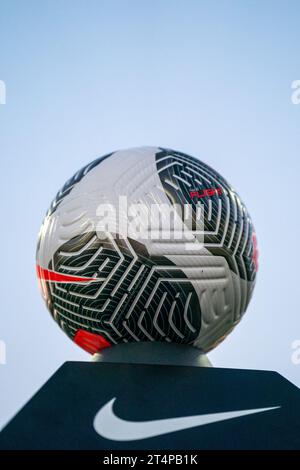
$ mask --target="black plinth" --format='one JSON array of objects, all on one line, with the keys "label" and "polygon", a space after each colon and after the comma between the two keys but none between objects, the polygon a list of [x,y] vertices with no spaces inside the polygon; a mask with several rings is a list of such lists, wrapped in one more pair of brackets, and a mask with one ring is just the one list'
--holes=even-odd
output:
[{"label": "black plinth", "polygon": [[178,449],[182,450],[205,449],[300,449],[300,390],[275,372],[199,367],[184,365],[143,364],[120,362],[103,362],[98,362],[66,362],[0,433],[0,449],[103,449],[107,450],[124,449]]}]

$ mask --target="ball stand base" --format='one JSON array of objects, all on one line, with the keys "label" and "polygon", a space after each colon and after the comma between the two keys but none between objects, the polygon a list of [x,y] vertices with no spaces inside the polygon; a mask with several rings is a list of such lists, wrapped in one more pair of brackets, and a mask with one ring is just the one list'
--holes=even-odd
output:
[{"label": "ball stand base", "polygon": [[156,342],[138,342],[136,343],[124,343],[105,349],[101,352],[93,355],[92,360],[94,362],[102,362],[136,364],[169,365],[203,367],[211,367],[212,365],[207,356],[199,351],[198,349],[191,346],[172,343]]},{"label": "ball stand base", "polygon": [[300,449],[300,390],[276,372],[211,367],[207,357],[193,347],[168,343],[127,343],[106,349],[93,357],[93,362],[66,362],[59,369],[7,425],[0,434],[0,450],[93,450],[107,454],[126,450],[132,452],[139,450],[183,450]]}]

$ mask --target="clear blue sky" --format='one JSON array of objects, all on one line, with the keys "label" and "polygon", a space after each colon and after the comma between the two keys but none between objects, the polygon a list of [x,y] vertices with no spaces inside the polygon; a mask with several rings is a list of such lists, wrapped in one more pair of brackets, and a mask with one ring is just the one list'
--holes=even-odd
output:
[{"label": "clear blue sky", "polygon": [[244,319],[231,336],[209,356],[215,366],[267,369],[276,370],[300,386],[300,366],[291,362],[291,342],[300,338],[299,286],[299,189],[300,107],[291,103],[291,82],[300,78],[300,3],[296,1],[120,0],[25,1],[5,0],[0,5],[0,79],[6,82],[8,103],[0,105],[1,229],[0,235],[2,251],[0,338],[7,344],[7,365],[0,365],[0,427],[65,360],[89,360],[88,356],[69,341],[50,317],[39,295],[34,270],[37,232],[50,201],[62,184],[78,169],[96,157],[116,149],[142,145],[157,145],[171,147],[199,157],[222,173],[239,192],[247,205],[256,226],[260,253],[260,270],[253,300]]}]

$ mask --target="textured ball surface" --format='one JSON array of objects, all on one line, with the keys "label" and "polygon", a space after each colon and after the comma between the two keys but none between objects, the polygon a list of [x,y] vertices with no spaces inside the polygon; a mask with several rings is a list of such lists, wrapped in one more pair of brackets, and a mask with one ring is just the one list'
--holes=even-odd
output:
[{"label": "textured ball surface", "polygon": [[52,203],[40,231],[37,252],[37,270],[41,291],[52,316],[69,337],[91,354],[119,342],[146,341],[166,341],[193,345],[206,352],[216,346],[237,324],[246,310],[254,287],[257,268],[257,255],[256,240],[251,219],[242,201],[230,185],[215,171],[198,159],[173,150],[153,147],[143,147],[115,152],[95,160],[75,174],[61,189]]}]

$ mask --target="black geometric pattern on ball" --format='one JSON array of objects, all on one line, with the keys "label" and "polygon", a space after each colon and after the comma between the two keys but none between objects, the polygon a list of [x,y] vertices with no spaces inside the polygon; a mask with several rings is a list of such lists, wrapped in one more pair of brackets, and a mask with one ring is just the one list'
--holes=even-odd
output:
[{"label": "black geometric pattern on ball", "polygon": [[178,343],[193,343],[201,327],[201,313],[198,298],[191,283],[180,269],[165,257],[149,257],[143,245],[131,239],[111,238],[99,239],[95,231],[74,238],[61,246],[49,264],[49,269],[61,273],[87,277],[97,277],[98,281],[93,281],[86,284],[74,284],[47,282],[48,297],[50,301],[48,306],[54,318],[72,339],[79,328],[100,334],[112,343],[136,341],[174,341]]},{"label": "black geometric pattern on ball", "polygon": [[51,204],[47,212],[47,216],[50,216],[56,210],[58,206],[61,202],[71,191],[74,186],[80,182],[83,177],[87,175],[87,174],[104,160],[112,155],[112,153],[108,154],[100,157],[94,160],[87,165],[82,168],[71,177],[64,185],[56,195]]},{"label": "black geometric pattern on ball", "polygon": [[196,208],[199,203],[196,197],[191,198],[190,191],[206,188],[222,189],[221,194],[208,198],[200,199],[204,209],[204,245],[213,255],[222,256],[226,259],[231,270],[242,279],[252,282],[255,280],[256,272],[253,256],[253,224],[245,206],[237,194],[224,178],[206,164],[191,156],[172,150],[162,149],[156,156],[157,168],[161,182],[167,195],[172,203],[187,204],[192,204],[195,218]]}]

